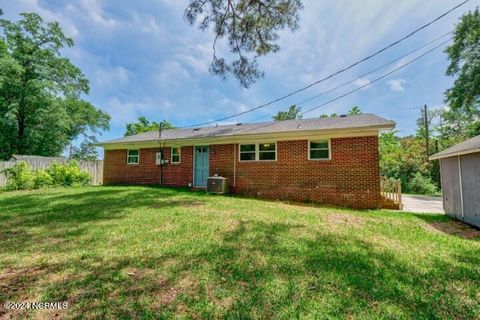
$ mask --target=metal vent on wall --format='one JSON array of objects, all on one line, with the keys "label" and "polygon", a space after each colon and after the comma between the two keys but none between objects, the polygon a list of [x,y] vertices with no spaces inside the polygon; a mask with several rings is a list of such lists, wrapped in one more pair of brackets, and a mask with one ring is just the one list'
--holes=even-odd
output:
[{"label": "metal vent on wall", "polygon": [[212,176],[214,177],[208,177],[207,180],[207,191],[210,193],[223,194],[228,193],[229,189],[229,185],[228,180],[227,178],[216,176]]}]

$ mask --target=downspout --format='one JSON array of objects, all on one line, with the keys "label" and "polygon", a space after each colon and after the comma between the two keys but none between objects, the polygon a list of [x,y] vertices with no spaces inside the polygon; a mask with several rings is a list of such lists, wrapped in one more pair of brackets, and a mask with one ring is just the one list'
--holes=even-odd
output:
[{"label": "downspout", "polygon": [[234,150],[233,165],[233,185],[235,188],[236,184],[236,145],[234,142],[233,146]]}]

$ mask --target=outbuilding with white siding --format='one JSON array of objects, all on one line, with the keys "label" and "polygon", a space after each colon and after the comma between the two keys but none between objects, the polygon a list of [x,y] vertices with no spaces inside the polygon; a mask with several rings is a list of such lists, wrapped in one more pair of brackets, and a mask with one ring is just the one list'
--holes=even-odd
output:
[{"label": "outbuilding with white siding", "polygon": [[443,204],[445,213],[457,219],[480,228],[480,135],[445,150],[430,157],[430,160],[440,160],[441,181],[443,196]]}]

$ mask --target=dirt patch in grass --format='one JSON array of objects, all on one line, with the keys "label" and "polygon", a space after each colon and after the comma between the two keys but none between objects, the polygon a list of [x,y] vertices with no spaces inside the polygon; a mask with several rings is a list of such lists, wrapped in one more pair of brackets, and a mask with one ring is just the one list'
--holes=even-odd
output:
[{"label": "dirt patch in grass", "polygon": [[172,304],[176,301],[178,296],[184,293],[190,295],[198,290],[199,283],[197,279],[193,275],[188,274],[181,276],[175,284],[169,285],[172,283],[165,276],[161,276],[157,279],[158,289],[156,296],[156,300],[154,304],[154,309],[161,309],[161,308]]},{"label": "dirt patch in grass", "polygon": [[150,269],[146,269],[130,268],[131,267],[123,269],[123,273],[124,273],[129,277],[138,280],[143,279],[153,274],[154,271]]},{"label": "dirt patch in grass", "polygon": [[188,208],[195,207],[199,207],[204,205],[205,204],[201,201],[191,200],[185,199],[187,200],[167,200],[155,203],[150,206],[150,208],[160,208],[177,207]]},{"label": "dirt patch in grass", "polygon": [[158,296],[157,294],[157,300],[155,305],[153,306],[159,307],[169,305],[173,303],[176,299],[178,294],[178,290],[175,288],[170,288],[165,291],[161,292]]},{"label": "dirt patch in grass", "polygon": [[33,267],[31,268],[24,268],[20,269],[8,268],[0,272],[0,301],[2,304],[0,307],[0,319],[8,319],[21,318],[26,316],[28,310],[8,310],[3,307],[3,302],[10,301],[18,302],[29,301],[35,301],[34,297],[28,296],[27,292],[32,283],[37,281],[42,274],[44,274],[44,270],[39,267]]},{"label": "dirt patch in grass", "polygon": [[365,223],[368,219],[361,217],[349,214],[336,213],[332,213],[327,215],[326,219],[329,224],[336,225],[345,225],[350,226],[355,228],[359,228],[363,227]]},{"label": "dirt patch in grass", "polygon": [[22,233],[12,230],[10,231],[8,230],[4,231],[0,231],[0,241],[5,241],[14,237],[22,235],[20,234]]},{"label": "dirt patch in grass", "polygon": [[424,226],[428,231],[440,234],[445,234],[454,235],[466,239],[480,239],[480,231],[462,222],[456,221],[448,221],[444,222],[432,222]]},{"label": "dirt patch in grass", "polygon": [[33,267],[29,268],[18,269],[8,268],[0,272],[0,285],[2,296],[3,298],[20,297],[24,297],[25,292],[32,283],[34,281],[39,278],[40,275],[44,274],[44,270],[39,267]]}]

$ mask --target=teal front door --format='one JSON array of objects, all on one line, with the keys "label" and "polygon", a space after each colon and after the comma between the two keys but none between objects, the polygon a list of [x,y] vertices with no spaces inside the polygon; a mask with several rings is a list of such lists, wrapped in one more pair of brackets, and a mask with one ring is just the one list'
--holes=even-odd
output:
[{"label": "teal front door", "polygon": [[207,187],[207,180],[209,173],[209,148],[205,146],[196,146],[194,154],[194,187]]}]

